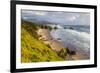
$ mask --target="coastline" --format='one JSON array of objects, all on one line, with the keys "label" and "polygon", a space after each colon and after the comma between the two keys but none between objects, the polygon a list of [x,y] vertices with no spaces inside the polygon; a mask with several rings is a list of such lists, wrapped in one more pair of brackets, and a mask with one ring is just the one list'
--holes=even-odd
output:
[{"label": "coastline", "polygon": [[[61,42],[51,36],[50,33],[49,29],[45,29],[39,28],[37,32],[37,33],[40,37],[39,36],[39,40],[42,40],[45,44],[49,44],[52,49],[57,52],[61,51],[62,48],[65,48]],[[85,58],[83,55],[76,51],[72,51],[75,53],[73,54],[70,48],[66,48],[70,51],[66,53],[67,55],[65,59],[66,60],[84,60]]]}]

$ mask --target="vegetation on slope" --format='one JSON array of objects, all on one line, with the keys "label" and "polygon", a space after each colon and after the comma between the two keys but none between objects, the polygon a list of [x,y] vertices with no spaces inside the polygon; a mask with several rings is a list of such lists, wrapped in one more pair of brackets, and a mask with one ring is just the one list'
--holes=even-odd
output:
[{"label": "vegetation on slope", "polygon": [[22,63],[37,62],[42,62],[57,61],[63,61],[64,59],[64,58],[58,55],[57,52],[56,52],[49,47],[49,46],[45,44],[40,40],[38,40],[38,36],[36,32],[36,31],[39,27],[39,26],[35,24],[33,25],[34,24],[29,22],[23,21],[22,20],[21,29],[21,61]]}]

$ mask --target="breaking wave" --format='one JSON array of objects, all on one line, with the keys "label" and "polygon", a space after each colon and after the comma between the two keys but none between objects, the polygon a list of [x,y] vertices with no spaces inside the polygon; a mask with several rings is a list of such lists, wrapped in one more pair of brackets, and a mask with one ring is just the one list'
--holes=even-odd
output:
[{"label": "breaking wave", "polygon": [[51,33],[52,37],[59,40],[59,41],[63,43],[63,44],[66,48],[70,48],[71,50],[76,51],[84,55],[88,58],[89,58],[90,54],[90,34],[86,32],[81,32],[76,30],[66,29],[55,29],[57,30],[52,30]]}]

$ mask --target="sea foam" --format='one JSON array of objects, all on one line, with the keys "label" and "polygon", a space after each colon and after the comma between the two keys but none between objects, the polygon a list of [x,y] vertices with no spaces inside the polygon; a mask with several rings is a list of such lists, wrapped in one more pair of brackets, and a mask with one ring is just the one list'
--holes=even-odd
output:
[{"label": "sea foam", "polygon": [[90,53],[90,34],[85,32],[81,32],[76,30],[66,29],[55,29],[57,30],[52,30],[51,33],[52,37],[56,39],[61,39],[59,41],[63,43],[63,44],[66,48],[70,48],[70,49],[78,52],[87,56],[87,59],[89,57]]}]

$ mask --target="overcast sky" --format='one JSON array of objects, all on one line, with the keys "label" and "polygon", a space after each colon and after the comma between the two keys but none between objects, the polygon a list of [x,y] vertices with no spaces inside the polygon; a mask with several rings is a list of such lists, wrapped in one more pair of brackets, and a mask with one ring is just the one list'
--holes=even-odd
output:
[{"label": "overcast sky", "polygon": [[81,13],[77,12],[66,12],[54,11],[56,12],[52,11],[38,11],[30,10],[32,11],[28,10],[22,10],[22,19],[34,22],[45,23],[52,23],[57,24],[72,25],[90,25],[90,14],[89,13],[85,13],[79,12]]}]

